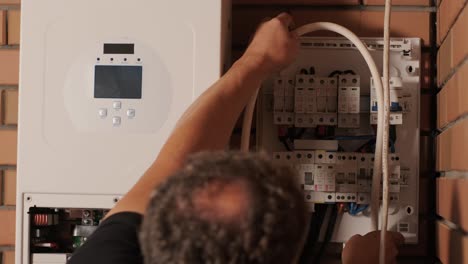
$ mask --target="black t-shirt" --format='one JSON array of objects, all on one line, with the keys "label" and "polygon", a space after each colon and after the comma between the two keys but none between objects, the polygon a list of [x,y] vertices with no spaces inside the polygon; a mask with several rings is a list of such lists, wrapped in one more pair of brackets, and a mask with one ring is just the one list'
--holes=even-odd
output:
[{"label": "black t-shirt", "polygon": [[68,262],[68,264],[143,264],[143,258],[141,252],[138,238],[138,234],[143,216],[137,213],[123,212],[111,216],[102,222],[100,226],[89,238],[84,245],[77,250]]}]

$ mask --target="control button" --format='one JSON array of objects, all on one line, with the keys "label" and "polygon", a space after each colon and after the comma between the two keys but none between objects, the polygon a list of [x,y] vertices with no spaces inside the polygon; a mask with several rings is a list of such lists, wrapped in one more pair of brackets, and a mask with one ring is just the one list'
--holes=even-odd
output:
[{"label": "control button", "polygon": [[113,103],[113,108],[117,110],[121,109],[121,102],[120,101],[116,101],[114,102]]},{"label": "control button", "polygon": [[135,117],[135,109],[128,109],[127,112],[127,117],[130,118],[130,119]]},{"label": "control button", "polygon": [[107,116],[107,110],[106,108],[102,108],[98,110],[98,113],[101,118],[106,118]]},{"label": "control button", "polygon": [[121,122],[121,118],[119,117],[113,117],[112,122],[113,122],[113,126],[120,126]]}]

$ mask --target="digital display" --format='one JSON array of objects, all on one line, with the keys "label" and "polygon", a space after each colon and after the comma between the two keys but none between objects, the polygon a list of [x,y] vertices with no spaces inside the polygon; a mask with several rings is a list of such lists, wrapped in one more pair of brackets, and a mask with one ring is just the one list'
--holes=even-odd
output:
[{"label": "digital display", "polygon": [[96,65],[95,67],[94,98],[109,98],[132,99],[141,99],[142,95],[142,66],[114,66]]},{"label": "digital display", "polygon": [[113,44],[108,43],[106,44],[104,44],[104,54],[134,54],[134,44],[123,44],[111,43]]}]

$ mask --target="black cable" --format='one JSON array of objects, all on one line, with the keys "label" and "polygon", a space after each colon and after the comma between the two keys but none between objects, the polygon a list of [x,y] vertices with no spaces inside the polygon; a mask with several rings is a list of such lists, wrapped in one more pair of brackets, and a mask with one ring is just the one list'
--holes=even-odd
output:
[{"label": "black cable", "polygon": [[314,251],[315,253],[314,247],[318,241],[320,232],[325,216],[327,210],[327,205],[323,204],[315,204],[315,211],[312,216],[310,223],[308,235],[301,255],[299,260],[299,264],[309,264],[313,262],[314,256]]},{"label": "black cable", "polygon": [[291,148],[290,140],[286,137],[279,137],[280,142],[284,145],[287,151],[292,151],[292,146]]},{"label": "black cable", "polygon": [[325,235],[324,240],[321,245],[313,262],[310,262],[316,264],[320,263],[321,258],[325,252],[326,246],[330,243],[335,227],[338,214],[338,207],[334,204],[333,204],[328,206],[332,208],[332,209],[328,224],[327,226]]},{"label": "black cable", "polygon": [[294,138],[295,139],[301,139],[305,132],[306,132],[306,128],[301,128],[300,127],[299,132],[295,131]]},{"label": "black cable", "polygon": [[311,66],[313,67],[310,67],[310,72],[309,70],[310,75],[315,75],[316,74],[315,67]]},{"label": "black cable", "polygon": [[356,75],[356,73],[352,70],[347,70],[342,73],[344,74],[349,74]]},{"label": "black cable", "polygon": [[332,73],[330,73],[328,77],[334,77],[335,75],[339,75],[343,74],[343,72],[338,70],[333,71]]}]

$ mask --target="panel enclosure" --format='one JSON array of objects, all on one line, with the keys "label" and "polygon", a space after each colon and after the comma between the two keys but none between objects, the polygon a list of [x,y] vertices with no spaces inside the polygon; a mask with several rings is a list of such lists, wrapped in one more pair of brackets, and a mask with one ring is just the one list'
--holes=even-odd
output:
[{"label": "panel enclosure", "polygon": [[[375,142],[377,105],[375,91],[368,66],[352,43],[342,38],[326,38],[306,37],[301,39],[301,49],[295,62],[289,67],[265,82],[259,94],[257,117],[257,149],[271,153],[276,159],[294,163],[298,168],[300,181],[304,189],[305,200],[311,204],[322,203],[341,204],[346,212],[341,214],[332,238],[333,242],[345,242],[354,234],[364,234],[371,231],[370,211],[369,206],[370,202],[371,180]],[[421,40],[415,38],[391,39],[391,88],[390,155],[389,159],[390,173],[390,204],[389,229],[402,232],[406,239],[406,243],[418,243],[419,130],[420,74]],[[372,38],[363,39],[380,70],[382,70],[383,44],[382,39]],[[316,158],[310,161],[304,160],[303,151],[309,151]],[[332,144],[323,144],[322,140],[328,140]],[[332,150],[327,146],[336,146],[337,142],[338,147]]]}]

